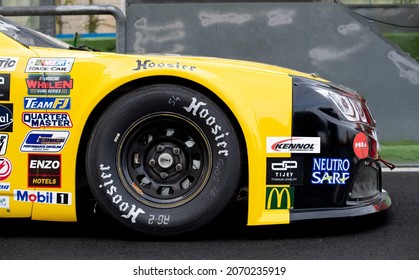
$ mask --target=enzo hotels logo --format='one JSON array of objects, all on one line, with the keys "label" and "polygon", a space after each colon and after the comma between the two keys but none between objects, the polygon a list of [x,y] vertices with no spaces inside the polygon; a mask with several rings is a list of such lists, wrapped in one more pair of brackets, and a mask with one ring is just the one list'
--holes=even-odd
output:
[{"label": "enzo hotels logo", "polygon": [[266,200],[265,209],[269,210],[280,209],[292,209],[294,205],[294,187],[267,187],[266,190]]}]

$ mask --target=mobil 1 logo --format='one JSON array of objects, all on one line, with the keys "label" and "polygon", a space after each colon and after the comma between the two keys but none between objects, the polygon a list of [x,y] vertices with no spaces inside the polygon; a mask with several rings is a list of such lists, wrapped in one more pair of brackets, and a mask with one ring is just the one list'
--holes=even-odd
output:
[{"label": "mobil 1 logo", "polygon": [[267,158],[267,170],[266,185],[303,185],[303,157],[294,157],[292,158]]}]

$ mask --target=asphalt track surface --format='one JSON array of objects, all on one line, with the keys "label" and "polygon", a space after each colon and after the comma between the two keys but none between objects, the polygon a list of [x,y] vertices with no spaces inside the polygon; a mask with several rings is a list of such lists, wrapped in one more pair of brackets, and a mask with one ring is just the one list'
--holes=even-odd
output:
[{"label": "asphalt track surface", "polygon": [[171,239],[154,239],[129,232],[123,229],[101,216],[86,214],[78,223],[39,222],[35,221],[4,219],[0,220],[0,260],[85,260],[89,259],[100,260],[183,260],[187,259],[198,260],[208,259],[213,260],[310,260],[314,259],[323,260],[419,260],[419,172],[403,172],[391,171],[383,174],[384,188],[389,192],[392,199],[392,207],[385,214],[359,218],[352,218],[340,220],[314,221],[288,225],[255,227],[245,227],[244,206],[239,204],[233,208],[231,212],[205,232],[181,238]]}]

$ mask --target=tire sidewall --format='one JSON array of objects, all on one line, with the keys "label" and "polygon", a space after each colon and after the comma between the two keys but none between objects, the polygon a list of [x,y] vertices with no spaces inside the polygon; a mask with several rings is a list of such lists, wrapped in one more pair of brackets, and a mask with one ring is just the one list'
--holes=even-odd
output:
[{"label": "tire sidewall", "polygon": [[[108,108],[96,125],[89,142],[86,162],[89,181],[93,193],[99,204],[109,214],[127,226],[144,233],[159,234],[175,234],[191,231],[206,224],[217,216],[229,203],[236,193],[240,177],[240,166],[241,162],[239,144],[235,129],[228,117],[217,104],[207,97],[191,89],[179,86],[167,85],[154,85],[134,91],[120,98]],[[137,120],[158,112],[165,113],[173,113],[186,117],[202,130],[211,147],[212,159],[210,163],[211,169],[208,180],[202,190],[189,202],[173,208],[157,208],[146,205],[137,200],[124,186],[118,172],[117,155],[122,136]]]}]

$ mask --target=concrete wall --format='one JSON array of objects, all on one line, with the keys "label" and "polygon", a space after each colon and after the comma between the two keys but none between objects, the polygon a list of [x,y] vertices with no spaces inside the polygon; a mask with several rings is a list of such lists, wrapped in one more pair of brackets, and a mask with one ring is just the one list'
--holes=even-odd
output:
[{"label": "concrete wall", "polygon": [[233,3],[170,3],[152,4],[141,1],[128,0],[126,8],[127,24],[127,52],[132,53],[172,53],[222,57],[255,61],[284,66],[311,73],[315,72],[326,78],[356,90],[366,97],[377,121],[380,139],[386,141],[409,140],[419,140],[419,64],[396,47],[371,30],[369,26],[344,6],[333,2],[314,3]]}]

